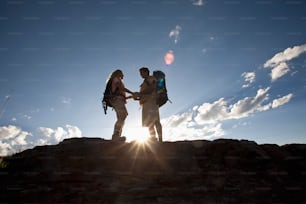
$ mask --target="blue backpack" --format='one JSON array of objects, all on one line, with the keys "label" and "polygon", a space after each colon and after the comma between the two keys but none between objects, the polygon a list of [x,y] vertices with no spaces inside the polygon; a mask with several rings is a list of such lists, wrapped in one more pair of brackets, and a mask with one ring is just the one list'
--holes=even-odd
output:
[{"label": "blue backpack", "polygon": [[170,99],[168,97],[166,85],[165,75],[164,72],[163,72],[159,70],[155,70],[154,72],[153,70],[153,75],[156,79],[157,93],[157,101],[156,101],[159,106],[160,107],[164,105],[168,100],[171,104],[172,103]]}]

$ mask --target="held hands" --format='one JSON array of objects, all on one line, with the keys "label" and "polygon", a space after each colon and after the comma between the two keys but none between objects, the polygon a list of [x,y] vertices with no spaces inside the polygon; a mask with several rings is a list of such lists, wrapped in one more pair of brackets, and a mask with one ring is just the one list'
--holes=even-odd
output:
[{"label": "held hands", "polygon": [[140,93],[138,92],[134,92],[133,95],[132,95],[134,100],[140,100]]},{"label": "held hands", "polygon": [[140,100],[140,93],[138,92],[132,92],[132,95],[126,97],[126,99],[134,98],[132,99],[136,100]]}]

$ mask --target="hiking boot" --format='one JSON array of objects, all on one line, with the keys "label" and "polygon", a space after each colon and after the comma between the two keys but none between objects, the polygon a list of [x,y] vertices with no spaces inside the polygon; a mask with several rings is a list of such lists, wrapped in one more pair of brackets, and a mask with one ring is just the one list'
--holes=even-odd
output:
[{"label": "hiking boot", "polygon": [[117,139],[120,141],[125,142],[126,141],[126,137],[124,136],[122,136]]},{"label": "hiking boot", "polygon": [[126,141],[126,137],[124,136],[119,136],[121,137],[118,136],[116,137],[112,137],[112,141],[126,142],[124,141]]},{"label": "hiking boot", "polygon": [[115,131],[117,132],[114,132],[112,136],[112,140],[115,140],[120,137],[120,136],[119,132]]}]

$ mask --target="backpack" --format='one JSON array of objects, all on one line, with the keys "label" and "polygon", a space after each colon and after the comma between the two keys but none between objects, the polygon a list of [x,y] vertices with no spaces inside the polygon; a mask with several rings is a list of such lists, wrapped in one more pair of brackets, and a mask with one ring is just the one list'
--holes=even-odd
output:
[{"label": "backpack", "polygon": [[153,75],[156,79],[157,93],[157,101],[156,101],[160,108],[162,106],[168,101],[171,103],[172,103],[168,97],[166,86],[165,76],[164,72],[163,72],[159,70],[155,70],[154,72],[153,70]]},{"label": "backpack", "polygon": [[110,104],[111,99],[116,95],[112,93],[112,80],[109,80],[107,83],[104,93],[102,101],[102,105],[104,110],[104,113],[107,114],[107,108],[109,107],[113,107],[111,103]]}]

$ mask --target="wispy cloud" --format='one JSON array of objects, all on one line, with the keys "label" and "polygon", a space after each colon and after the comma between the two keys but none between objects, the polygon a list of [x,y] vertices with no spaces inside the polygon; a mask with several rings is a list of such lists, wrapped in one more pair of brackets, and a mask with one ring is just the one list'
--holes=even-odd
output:
[{"label": "wispy cloud", "polygon": [[205,2],[204,0],[191,0],[192,4],[196,6],[204,6]]},{"label": "wispy cloud", "polygon": [[22,117],[28,120],[32,119],[32,116],[25,114],[23,115],[22,116]]},{"label": "wispy cloud", "polygon": [[171,30],[169,34],[169,38],[174,39],[174,40],[175,45],[178,41],[180,36],[180,33],[182,29],[178,24],[175,28],[176,29]]},{"label": "wispy cloud", "polygon": [[287,62],[295,58],[300,56],[302,53],[306,52],[306,44],[298,46],[291,47],[293,48],[288,48],[283,51],[276,54],[270,59],[265,62],[264,67],[267,68],[271,68],[272,70],[270,76],[271,74],[271,81],[273,82],[275,81],[286,74],[290,71],[289,64],[288,66]]},{"label": "wispy cloud", "polygon": [[9,155],[22,151],[26,149],[32,148],[38,145],[49,145],[56,144],[63,140],[67,138],[78,137],[82,137],[82,132],[78,127],[70,125],[66,125],[63,127],[58,127],[55,129],[44,127],[39,127],[36,134],[28,132],[23,130],[19,127],[11,125],[5,126],[0,127],[0,156],[4,156]]},{"label": "wispy cloud", "polygon": [[228,117],[228,119],[238,119],[246,117],[256,112],[266,111],[270,108],[270,104],[264,104],[264,102],[268,100],[268,92],[270,88],[269,86],[268,88],[264,89],[259,89],[257,92],[256,96],[252,97],[246,97],[243,99],[234,104],[230,107],[230,111]]},{"label": "wispy cloud", "polygon": [[281,62],[281,63],[274,67],[273,67],[270,76],[271,74],[271,78],[272,82],[276,81],[279,78],[283,76],[289,72],[290,70],[290,69],[287,63],[285,62]]},{"label": "wispy cloud", "polygon": [[66,104],[71,104],[72,99],[71,98],[63,97],[61,99],[61,103]]},{"label": "wispy cloud", "polygon": [[220,98],[220,99],[212,103],[205,103],[198,108],[196,118],[195,116],[195,121],[200,124],[213,123],[225,120],[232,119],[238,119],[246,117],[250,115],[255,112],[261,111],[266,109],[266,105],[264,103],[268,98],[268,90],[270,89],[269,87],[265,89],[258,89],[256,96],[250,97],[246,97],[240,100],[233,104],[229,104],[224,98]]},{"label": "wispy cloud", "polygon": [[247,83],[242,86],[244,88],[245,88],[249,87],[251,84],[255,82],[256,76],[255,72],[245,72],[240,75],[245,79],[243,80]]},{"label": "wispy cloud", "polygon": [[270,87],[263,89],[258,89],[255,96],[247,97],[243,98],[232,104],[224,98],[221,98],[211,103],[203,103],[202,105],[193,107],[193,109],[182,114],[174,115],[162,120],[166,130],[169,135],[165,136],[165,140],[174,140],[211,139],[223,136],[226,132],[222,128],[222,123],[226,120],[236,120],[248,117],[258,112],[268,111],[269,110],[283,105],[289,102],[292,98],[293,94],[289,94],[273,100],[269,100],[269,93]]},{"label": "wispy cloud", "polygon": [[293,95],[292,93],[291,93],[287,95],[277,99],[274,99],[272,103],[272,108],[276,108],[283,105],[287,103],[292,99]]}]

